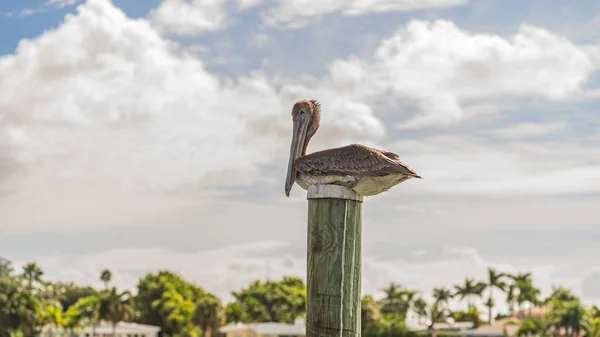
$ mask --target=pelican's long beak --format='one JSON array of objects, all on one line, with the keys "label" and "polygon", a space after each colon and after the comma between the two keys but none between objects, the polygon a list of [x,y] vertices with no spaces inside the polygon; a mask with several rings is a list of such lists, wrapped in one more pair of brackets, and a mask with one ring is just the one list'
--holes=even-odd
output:
[{"label": "pelican's long beak", "polygon": [[308,124],[309,124],[307,119],[300,121],[294,119],[293,126],[293,134],[291,143],[287,174],[285,186],[285,193],[288,198],[292,187],[295,181],[296,175],[295,163],[296,159],[302,155],[303,149],[305,142],[306,133]]}]

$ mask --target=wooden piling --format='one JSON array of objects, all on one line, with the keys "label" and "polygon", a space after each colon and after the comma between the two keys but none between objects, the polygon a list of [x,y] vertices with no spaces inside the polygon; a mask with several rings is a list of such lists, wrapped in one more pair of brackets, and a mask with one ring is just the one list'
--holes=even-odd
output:
[{"label": "wooden piling", "polygon": [[362,196],[347,188],[335,185],[314,185],[308,187],[308,231],[307,262],[307,298],[306,337],[359,337],[361,332],[361,238]]}]

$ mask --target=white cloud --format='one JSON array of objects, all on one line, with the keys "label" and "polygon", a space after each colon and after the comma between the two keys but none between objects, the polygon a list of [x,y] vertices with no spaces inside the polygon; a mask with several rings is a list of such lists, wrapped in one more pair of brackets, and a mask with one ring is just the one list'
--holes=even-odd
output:
[{"label": "white cloud", "polygon": [[300,28],[309,24],[313,20],[330,13],[340,12],[345,15],[349,15],[353,16],[379,12],[404,11],[411,11],[432,8],[439,8],[463,5],[467,4],[470,0],[348,0],[276,0],[277,6],[268,10],[263,13],[262,18],[267,25],[274,26],[283,26],[287,28]]},{"label": "white cloud", "polygon": [[[199,203],[206,206],[215,194],[214,187],[231,186],[238,191],[257,182],[277,183],[279,178],[262,173],[261,165],[284,166],[290,131],[289,110],[295,100],[310,97],[323,101],[322,127],[308,151],[357,142],[396,151],[426,179],[402,186],[403,190],[414,194],[457,193],[476,195],[555,194],[597,192],[598,162],[591,161],[595,149],[578,148],[576,144],[551,144],[556,152],[548,151],[546,145],[508,144],[501,146],[473,138],[456,139],[440,137],[389,144],[384,126],[369,101],[385,98],[413,97],[428,110],[457,121],[477,105],[464,106],[464,97],[488,101],[503,95],[540,95],[556,100],[578,89],[578,80],[589,70],[585,54],[567,42],[528,26],[510,41],[497,37],[467,33],[446,22],[413,22],[380,46],[372,63],[356,58],[333,61],[326,77],[287,81],[282,86],[258,72],[234,80],[221,78],[206,71],[202,61],[193,55],[178,51],[178,46],[158,35],[147,20],[130,20],[107,0],[90,0],[55,30],[51,30],[36,39],[22,41],[16,53],[0,59],[0,108],[10,162],[7,170],[21,172],[4,179],[11,192],[0,200],[0,211],[13,230],[34,231],[55,226],[74,228],[143,224]],[[526,77],[515,71],[515,87],[491,76],[465,76],[460,72],[472,62],[461,50],[471,50],[482,70],[489,66],[492,73],[529,64],[545,64],[546,68],[539,68],[539,73],[568,79],[555,85],[541,85],[532,71]],[[568,70],[548,54],[583,61]],[[489,55],[500,54],[511,67]],[[444,115],[444,108],[451,106],[454,113]],[[441,41],[457,41],[458,48]],[[396,96],[386,95],[392,89]]]},{"label": "white cloud", "polygon": [[[48,226],[107,226],[130,223],[139,223],[197,201],[168,192],[185,187],[194,191],[193,198],[211,196],[204,188],[218,179],[231,185],[249,184],[264,179],[257,167],[278,161],[284,162],[289,150],[290,110],[294,100],[307,97],[296,94],[293,86],[276,87],[259,72],[233,80],[220,78],[206,71],[202,61],[193,55],[178,51],[178,46],[160,36],[146,20],[130,20],[108,0],[89,0],[55,30],[49,30],[36,39],[21,41],[15,54],[0,58],[0,117],[4,122],[0,127],[7,138],[5,144],[20,173],[8,178],[14,192],[0,200],[0,209],[5,223],[16,228],[42,228]],[[351,137],[361,139],[382,137],[384,128],[367,105],[333,98],[325,120],[336,121],[323,128],[331,130],[327,142],[336,142]],[[336,118],[336,114],[353,118]]]},{"label": "white cloud", "polygon": [[237,4],[239,9],[244,10],[242,9],[247,9],[258,5],[264,0],[236,0]]},{"label": "white cloud", "polygon": [[531,143],[514,141],[500,143],[482,138],[465,135],[459,136],[435,136],[413,140],[401,141],[387,145],[386,149],[398,152],[402,160],[410,164],[424,179],[416,183],[403,186],[405,193],[416,194],[424,193],[499,196],[545,196],[574,195],[600,192],[600,158],[597,154],[600,149],[596,144],[582,145],[577,141],[551,141]]},{"label": "white cloud", "polygon": [[[192,54],[177,51],[179,46],[159,36],[146,20],[130,20],[107,0],[90,0],[56,30],[51,30],[36,39],[22,41],[15,54],[0,58],[0,109],[4,120],[5,144],[13,162],[7,168],[22,172],[9,178],[12,194],[2,197],[0,209],[5,219],[22,231],[54,226],[80,227],[113,226],[144,223],[198,202],[197,197],[204,203],[215,194],[206,187],[228,186],[240,189],[259,181],[277,181],[277,177],[263,176],[259,166],[285,163],[290,131],[289,110],[295,100],[310,97],[323,101],[322,127],[308,151],[357,142],[377,147],[386,143],[386,129],[369,102],[383,97],[392,89],[397,97],[413,97],[435,116],[459,120],[477,105],[464,106],[464,97],[488,101],[503,95],[540,95],[556,100],[576,90],[589,68],[585,54],[576,47],[541,30],[527,27],[510,42],[501,38],[464,32],[447,22],[414,22],[381,44],[372,63],[356,58],[333,61],[325,78],[288,81],[281,85],[257,72],[233,80],[220,78],[206,71],[202,61]],[[441,137],[390,144],[384,147],[397,153],[427,179],[401,187],[411,193],[462,193],[479,195],[546,194],[597,192],[596,181],[599,163],[590,160],[594,151],[563,144],[552,147],[562,155],[561,162],[542,145],[508,144],[502,147],[473,138],[454,139]],[[539,84],[533,71],[514,72],[515,85],[490,77],[461,74],[474,56],[484,74],[497,72],[529,64],[546,64],[539,73],[568,79],[553,86]],[[582,61],[567,70],[550,55]],[[498,61],[492,54],[499,52],[510,66]],[[440,42],[445,38],[458,43],[458,47]],[[461,50],[475,51],[472,58]],[[450,115],[443,109],[454,106]],[[27,212],[35,205],[37,213]]]},{"label": "white cloud", "polygon": [[61,8],[69,6],[72,6],[78,3],[80,1],[78,0],[49,0],[44,3],[45,6],[53,6],[57,8]]},{"label": "white cloud", "polygon": [[[214,31],[224,28],[227,23],[227,13],[226,0],[193,0],[189,1],[183,0],[164,0],[157,9],[153,9],[149,14],[152,23],[161,33],[185,36],[190,35],[195,35],[204,32]],[[244,3],[245,7],[249,5]]]},{"label": "white cloud", "polygon": [[566,128],[565,124],[561,123],[522,123],[503,128],[496,129],[488,132],[494,135],[499,137],[513,139],[542,136],[540,135],[546,135],[562,131]]},{"label": "white cloud", "polygon": [[65,8],[66,7],[73,6],[80,2],[80,0],[48,0],[42,5],[37,7],[31,8],[25,8],[17,11],[13,11],[2,14],[7,17],[16,17],[20,18],[30,16],[36,14],[45,12],[52,8],[57,9]]},{"label": "white cloud", "polygon": [[[479,33],[473,33],[460,29],[452,22],[440,20],[434,22],[413,21],[397,31],[392,37],[383,40],[377,49],[372,60],[350,59],[338,62],[336,66],[341,69],[354,69],[353,73],[364,74],[359,87],[371,89],[365,93],[357,93],[366,98],[389,97],[390,90],[398,98],[416,103],[420,108],[417,115],[399,125],[402,128],[417,128],[434,125],[447,125],[462,120],[480,109],[469,109],[485,103],[489,108],[493,102],[498,108],[506,101],[525,98],[532,98],[550,101],[563,101],[581,96],[584,91],[583,87],[591,74],[599,68],[600,64],[594,63],[591,54],[568,41],[543,29],[529,25],[522,25],[517,33],[509,38]],[[373,83],[378,85],[373,89]]]}]

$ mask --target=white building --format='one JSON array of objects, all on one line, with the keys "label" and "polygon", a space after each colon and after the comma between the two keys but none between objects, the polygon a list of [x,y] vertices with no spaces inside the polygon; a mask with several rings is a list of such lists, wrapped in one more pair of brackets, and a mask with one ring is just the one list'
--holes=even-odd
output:
[{"label": "white building", "polygon": [[[142,324],[126,322],[121,322],[117,324],[115,331],[115,335],[113,335],[113,327],[111,323],[107,322],[102,322],[94,328],[91,326],[87,326],[76,330],[74,334],[63,329],[57,331],[53,326],[49,325],[44,326],[39,337],[158,337],[158,333],[160,332],[160,327]],[[95,334],[91,334],[93,330]]]},{"label": "white building", "polygon": [[305,326],[305,321],[301,318],[297,318],[294,324],[278,323],[274,322],[254,323],[242,324],[244,323],[231,324],[221,327],[218,331],[229,337],[306,337]]},{"label": "white building", "polygon": [[[458,332],[463,332],[473,327],[473,322],[455,322],[453,319],[449,318],[444,322],[437,322],[433,324],[433,328],[437,331],[442,330],[449,332],[453,331],[460,335]],[[427,331],[429,328],[429,323],[431,323],[410,310],[407,314],[405,321],[405,324],[408,329],[415,332],[420,331]]]}]

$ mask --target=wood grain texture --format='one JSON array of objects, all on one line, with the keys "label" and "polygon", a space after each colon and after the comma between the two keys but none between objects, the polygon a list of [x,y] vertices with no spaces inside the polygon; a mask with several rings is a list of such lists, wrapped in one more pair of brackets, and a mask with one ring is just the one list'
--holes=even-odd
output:
[{"label": "wood grain texture", "polygon": [[308,203],[307,298],[306,337],[356,337],[361,335],[360,319],[361,271],[361,230],[362,202],[354,200],[319,198],[321,199],[309,199]]}]

